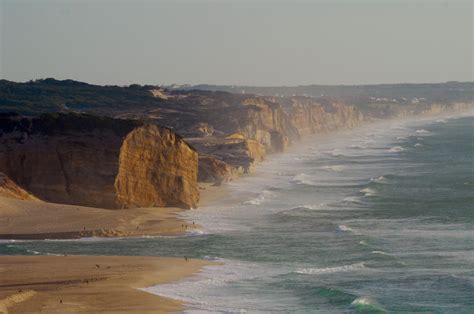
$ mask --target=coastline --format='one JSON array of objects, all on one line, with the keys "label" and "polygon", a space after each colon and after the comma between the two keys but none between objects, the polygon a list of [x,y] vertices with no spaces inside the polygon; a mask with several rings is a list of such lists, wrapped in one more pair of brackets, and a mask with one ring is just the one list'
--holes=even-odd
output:
[{"label": "coastline", "polygon": [[140,290],[151,285],[176,281],[199,272],[202,267],[214,263],[207,261],[191,259],[187,261],[180,258],[158,257],[112,256],[1,256],[0,261],[0,273],[2,280],[0,287],[0,313],[23,313],[27,312],[48,313],[59,311],[63,313],[92,312],[116,312],[164,313],[181,311],[183,307],[183,302],[159,296]]},{"label": "coastline", "polygon": [[[13,231],[12,236],[16,239],[23,234],[29,235],[31,239],[42,239],[46,237],[57,236],[61,238],[70,238],[94,236],[103,237],[130,237],[148,235],[180,235],[200,227],[187,220],[189,228],[182,228],[187,219],[181,217],[185,210],[176,208],[152,208],[120,210],[109,210],[69,205],[55,204],[33,201],[19,201],[12,199],[0,198],[0,205],[5,209],[0,215],[4,215],[18,209],[15,219],[0,219],[0,230]],[[159,312],[173,312],[182,310],[185,302],[179,300],[169,299],[143,291],[137,289],[179,280],[197,273],[202,267],[213,263],[199,260],[201,267],[197,268],[191,263],[180,265],[185,259],[173,258],[159,258],[147,257],[141,259],[154,259],[166,261],[164,267],[172,267],[176,263],[185,269],[186,275],[174,277],[164,281],[157,277],[136,285],[132,288],[143,293],[147,293],[151,297],[142,297],[146,300],[147,308],[130,310],[144,312],[152,308],[154,313]],[[229,191],[225,183],[221,186],[206,185],[201,188],[201,204],[203,211],[208,204],[223,201],[228,195]],[[14,306],[14,310],[26,306],[38,306],[44,302],[56,311],[58,305],[50,297],[40,298],[29,293],[17,295],[13,299],[28,299]],[[409,119],[425,119],[429,120],[439,118],[450,114],[420,116],[373,121],[368,121],[355,128],[368,127],[373,124],[392,122]],[[22,272],[23,262],[3,256],[0,260],[3,269],[10,269],[11,273]],[[81,275],[83,270],[79,269],[73,277],[74,282],[65,284],[73,295],[83,293],[84,289],[92,291],[75,277]],[[329,133],[308,135],[292,145],[297,146],[318,137],[332,135],[342,131],[351,131],[348,129],[340,129]],[[83,256],[84,260],[78,263],[95,264],[89,261],[99,258],[112,258],[121,262],[128,263],[130,257],[107,257]],[[125,306],[134,306],[129,287],[127,292],[117,292],[124,293],[123,301],[132,302]],[[30,263],[27,258],[36,258],[47,265],[49,256],[25,257],[25,264]],[[65,263],[59,263],[56,268],[62,271],[68,268]],[[85,233],[79,229],[85,224],[90,228]],[[125,274],[117,274],[120,278],[117,282],[129,277]],[[146,264],[146,273],[152,269],[154,264]],[[70,311],[86,311],[79,307]],[[48,274],[49,266],[45,266],[44,273]],[[281,154],[273,154],[268,156],[268,161],[274,156]],[[58,230],[54,234],[44,230]],[[47,223],[38,222],[38,216]],[[79,230],[72,233],[67,232],[72,229]],[[159,311],[155,310],[155,304],[159,307]],[[64,258],[77,258],[74,256],[68,256]],[[35,216],[35,211],[42,213]],[[101,309],[90,309],[97,312]],[[64,210],[69,214],[64,216]],[[5,239],[3,233],[0,238]],[[95,285],[92,289],[99,289]],[[16,266],[19,261],[21,266]],[[61,285],[65,281],[61,279]],[[87,302],[81,299],[79,302]],[[70,306],[78,306],[76,303]],[[5,300],[2,293],[1,298]],[[159,297],[154,301],[150,300]],[[54,257],[60,259],[64,257]]]},{"label": "coastline", "polygon": [[[232,262],[232,257],[218,254],[210,256],[211,258],[222,259],[225,265],[222,271],[216,268],[212,270],[207,269],[195,278],[180,283],[156,287],[155,294],[180,299],[187,303],[191,309],[202,310],[206,310],[206,304],[199,302],[203,294],[196,293],[188,286],[198,288],[202,282],[205,288],[208,281],[212,280],[221,281],[220,273],[233,273],[228,267],[234,266]],[[456,119],[467,115],[464,113],[455,114],[447,113],[448,114],[408,117],[401,117],[388,120],[378,120],[363,124],[353,129],[370,133],[371,128],[387,129],[389,133],[391,129],[395,130],[400,129],[407,124],[405,131],[412,129],[414,134],[419,133],[415,131],[423,131],[423,124],[433,122],[446,123],[442,120],[451,118]],[[216,222],[214,214],[222,209],[221,206],[225,206],[236,199],[232,189],[233,182],[229,184],[223,184],[224,189],[227,186],[226,197],[215,198],[211,204],[212,208],[203,207],[198,209],[204,217],[201,220],[192,213],[188,219],[196,218],[196,221],[206,227],[206,217],[209,222]],[[353,131],[347,129],[323,134],[317,134],[305,137],[302,141],[297,142],[296,145],[292,146],[295,151],[309,148],[305,145],[311,142],[323,138],[325,142],[331,142],[338,139],[340,135],[351,133]],[[249,182],[253,177],[260,183],[259,176],[265,173],[264,169],[261,174],[260,171],[241,179],[244,179],[243,185]],[[262,168],[268,168],[264,163],[272,163],[272,159],[277,162],[283,154],[272,154],[268,159],[261,164]],[[347,229],[346,225],[341,224],[340,226],[336,225],[340,234],[352,233],[352,229]],[[333,270],[337,270],[338,265],[317,268],[323,272],[327,269]],[[218,298],[204,300],[212,305]],[[264,183],[260,188],[267,189]],[[388,148],[384,148],[387,152],[391,146],[389,144]],[[214,230],[210,229],[209,232],[214,234]],[[245,190],[254,193],[251,189]],[[358,267],[363,264],[354,264]],[[234,210],[228,210],[229,214]],[[342,262],[342,268],[346,267]],[[395,141],[395,136],[391,139]],[[380,253],[370,253],[374,255]],[[257,189],[255,193],[259,194]],[[237,270],[242,271],[238,267]],[[466,114],[471,116],[471,113]],[[239,183],[239,180],[234,181]],[[289,271],[294,273],[294,270]],[[348,266],[352,267],[350,263]]]}]

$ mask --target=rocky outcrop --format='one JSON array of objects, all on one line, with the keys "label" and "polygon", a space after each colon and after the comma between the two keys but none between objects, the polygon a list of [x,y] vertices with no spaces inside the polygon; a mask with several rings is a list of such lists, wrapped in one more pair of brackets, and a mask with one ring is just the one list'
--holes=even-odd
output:
[{"label": "rocky outcrop", "polygon": [[4,174],[0,172],[0,197],[5,197],[23,200],[38,200],[37,198],[20,187],[14,182],[10,179]]},{"label": "rocky outcrop", "polygon": [[74,114],[54,114],[32,119],[17,117],[3,117],[0,122],[0,169],[21,187],[46,201],[106,208],[117,208],[139,206],[168,206],[194,207],[198,201],[197,182],[197,154],[181,139],[169,130],[155,126],[149,126],[139,121],[121,120]]},{"label": "rocky outcrop", "polygon": [[[200,155],[207,155],[214,156],[215,158],[224,162],[233,168],[232,173],[247,174],[253,171],[255,163],[264,160],[266,152],[264,146],[254,140],[248,140],[241,136],[234,135],[226,138],[200,138],[186,139],[192,146],[196,148]],[[215,176],[219,176],[219,174],[215,174]],[[208,169],[213,169],[212,167]]]},{"label": "rocky outcrop", "polygon": [[225,162],[210,155],[200,155],[199,159],[198,182],[214,183],[215,185],[219,185],[225,182],[231,181],[239,175],[238,170]]},{"label": "rocky outcrop", "polygon": [[120,149],[120,154],[118,162],[118,173],[115,179],[115,188],[118,203],[125,207],[177,206],[182,207],[197,207],[199,196],[197,184],[198,164],[198,153],[174,133],[168,129],[161,128],[155,125],[145,125],[131,131],[124,140]]}]

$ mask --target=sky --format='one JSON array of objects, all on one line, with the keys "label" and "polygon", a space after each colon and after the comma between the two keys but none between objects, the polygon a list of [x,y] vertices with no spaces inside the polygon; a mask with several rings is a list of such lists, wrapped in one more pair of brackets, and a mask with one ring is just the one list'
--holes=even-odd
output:
[{"label": "sky", "polygon": [[73,79],[101,85],[156,84],[209,84],[275,86],[284,85],[405,83],[457,81],[473,81],[473,12],[474,0],[387,0],[279,1],[261,0],[155,1],[133,0],[0,0],[0,78],[21,82],[41,78]]}]

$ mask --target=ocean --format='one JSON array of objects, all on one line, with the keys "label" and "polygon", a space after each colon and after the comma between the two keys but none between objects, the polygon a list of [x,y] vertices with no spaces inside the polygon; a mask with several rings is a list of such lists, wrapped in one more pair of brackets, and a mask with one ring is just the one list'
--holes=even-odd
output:
[{"label": "ocean", "polygon": [[176,237],[26,241],[4,241],[0,243],[0,254],[76,254],[185,256],[218,261],[220,265],[206,267],[200,274],[182,281],[145,288],[149,292],[187,301],[189,313],[238,312],[349,313],[353,312],[374,313],[390,312],[473,313],[474,306],[474,116],[447,116],[440,118],[414,118],[373,123],[356,129],[309,137],[291,147],[287,153],[270,156],[267,161],[258,165],[256,174],[225,184],[229,196],[200,209],[185,212],[182,216],[203,226],[202,232]]}]

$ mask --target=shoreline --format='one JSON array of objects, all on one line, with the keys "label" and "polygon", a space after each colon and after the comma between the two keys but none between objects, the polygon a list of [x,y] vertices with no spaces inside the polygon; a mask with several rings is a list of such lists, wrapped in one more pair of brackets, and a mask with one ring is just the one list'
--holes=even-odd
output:
[{"label": "shoreline", "polygon": [[2,278],[0,286],[0,312],[11,313],[23,313],[28,312],[51,313],[59,310],[63,313],[90,312],[112,312],[116,311],[127,312],[154,313],[176,312],[183,310],[184,302],[151,294],[141,289],[157,284],[172,282],[191,276],[198,272],[205,266],[215,264],[208,261],[192,259],[186,260],[179,258],[159,257],[121,256],[1,256],[0,261],[0,274]]}]

